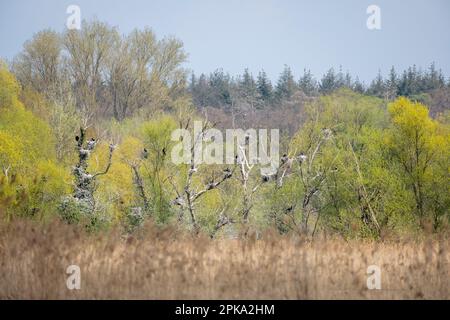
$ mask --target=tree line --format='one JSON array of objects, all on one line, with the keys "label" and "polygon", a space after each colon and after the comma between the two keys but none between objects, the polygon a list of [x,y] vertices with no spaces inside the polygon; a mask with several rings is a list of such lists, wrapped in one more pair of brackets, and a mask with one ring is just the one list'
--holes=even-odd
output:
[{"label": "tree line", "polygon": [[297,93],[312,97],[329,94],[341,88],[349,88],[356,92],[374,96],[388,100],[391,100],[399,96],[411,97],[413,98],[425,93],[450,86],[450,78],[447,82],[441,70],[437,70],[433,62],[426,71],[419,69],[414,65],[405,70],[399,75],[393,66],[385,79],[380,73],[367,85],[361,82],[358,77],[354,78],[348,72],[344,73],[341,67],[337,73],[334,68],[330,68],[319,81],[313,75],[310,70],[305,69],[302,76],[296,80],[290,67],[286,65],[275,84],[271,82],[264,70],[260,71],[256,78],[246,68],[243,74],[233,77],[221,69],[216,70],[208,75],[202,74],[198,76],[192,74],[189,83],[189,91],[192,95],[196,105],[202,107],[211,106],[215,107],[228,108],[237,103],[245,103],[254,108],[276,107],[285,101],[292,99]]}]

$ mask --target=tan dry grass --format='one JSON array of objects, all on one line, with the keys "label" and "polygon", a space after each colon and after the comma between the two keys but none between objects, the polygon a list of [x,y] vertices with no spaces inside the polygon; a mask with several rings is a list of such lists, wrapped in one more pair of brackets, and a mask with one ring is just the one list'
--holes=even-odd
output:
[{"label": "tan dry grass", "polygon": [[[449,240],[439,240],[391,242],[348,242],[337,239],[316,239],[313,243],[296,238],[267,235],[261,240],[212,240],[181,235],[172,229],[160,230],[151,227],[146,229],[143,238],[123,240],[116,231],[106,235],[90,236],[72,227],[58,223],[42,226],[26,221],[17,221],[0,227],[0,299],[7,299],[178,299],[314,299],[318,298],[335,299],[349,298],[354,299],[407,299],[426,298],[449,299]],[[380,266],[382,273],[382,290],[368,290],[366,286],[366,269],[371,263]],[[73,263],[81,267],[81,290],[67,290],[65,269]]]}]

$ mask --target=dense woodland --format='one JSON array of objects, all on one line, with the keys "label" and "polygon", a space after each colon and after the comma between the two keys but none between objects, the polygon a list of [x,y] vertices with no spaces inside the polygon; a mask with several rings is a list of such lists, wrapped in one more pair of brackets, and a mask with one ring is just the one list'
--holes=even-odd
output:
[{"label": "dense woodland", "polygon": [[[449,158],[450,142],[450,82],[434,64],[423,70],[413,66],[404,71],[391,70],[386,78],[379,73],[371,83],[365,84],[341,70],[330,69],[319,81],[306,69],[298,80],[286,65],[275,84],[261,71],[255,77],[247,69],[240,76],[231,76],[220,69],[208,74],[194,75],[183,67],[188,57],[180,40],[169,37],[159,39],[150,29],[137,30],[122,36],[116,28],[95,20],[84,23],[80,31],[70,30],[60,33],[45,29],[25,43],[22,51],[9,63],[1,63],[0,71],[0,218],[8,221],[21,216],[44,222],[57,218],[71,224],[81,225],[93,232],[119,226],[125,234],[138,232],[147,220],[161,226],[171,224],[195,234],[204,233],[212,237],[237,237],[272,229],[282,234],[291,233],[312,236],[320,233],[356,237],[378,238],[386,234],[417,235],[447,231],[450,220]],[[191,129],[194,120],[202,120],[206,127],[229,128],[279,128],[281,133],[281,161],[277,173],[272,177],[261,176],[259,167],[237,162],[234,166],[218,165],[176,165],[170,160],[171,132],[177,128]]]}]

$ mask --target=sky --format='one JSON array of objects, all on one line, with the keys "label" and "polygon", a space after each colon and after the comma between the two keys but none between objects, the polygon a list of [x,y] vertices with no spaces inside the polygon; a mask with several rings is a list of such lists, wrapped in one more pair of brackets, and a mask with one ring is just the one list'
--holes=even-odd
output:
[{"label": "sky", "polygon": [[[318,79],[331,67],[348,71],[366,83],[374,78],[379,70],[385,76],[391,67],[402,70],[414,64],[425,69],[433,62],[442,70],[446,77],[450,76],[450,1],[446,0],[342,0],[338,1],[328,0],[301,1],[297,0],[88,0],[0,0],[0,57],[10,60],[21,50],[24,42],[32,37],[34,33],[47,28],[62,32],[66,27],[67,7],[74,4],[80,6],[82,19],[97,19],[117,27],[123,35],[136,28],[151,27],[158,37],[174,36],[183,41],[188,57],[185,67],[197,74],[208,73],[220,68],[232,75],[241,74],[246,67],[256,76],[259,70],[264,69],[271,79],[276,79],[285,65],[289,65],[297,78],[308,68]],[[368,5],[376,5],[380,8],[381,30],[368,30],[366,22],[370,15],[366,12]]]}]

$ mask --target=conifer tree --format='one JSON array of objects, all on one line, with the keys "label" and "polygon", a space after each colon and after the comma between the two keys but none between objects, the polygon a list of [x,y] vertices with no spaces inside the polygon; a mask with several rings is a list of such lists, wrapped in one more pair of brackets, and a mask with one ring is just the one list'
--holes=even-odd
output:
[{"label": "conifer tree", "polygon": [[275,93],[276,98],[280,100],[286,99],[290,99],[294,93],[296,89],[296,84],[291,70],[286,64],[284,68],[284,69],[280,76],[276,86]]},{"label": "conifer tree", "polygon": [[258,74],[256,86],[257,84],[257,90],[258,96],[260,100],[264,101],[264,103],[268,104],[271,102],[273,93],[273,88],[271,82],[268,78],[266,72],[263,70]]}]

